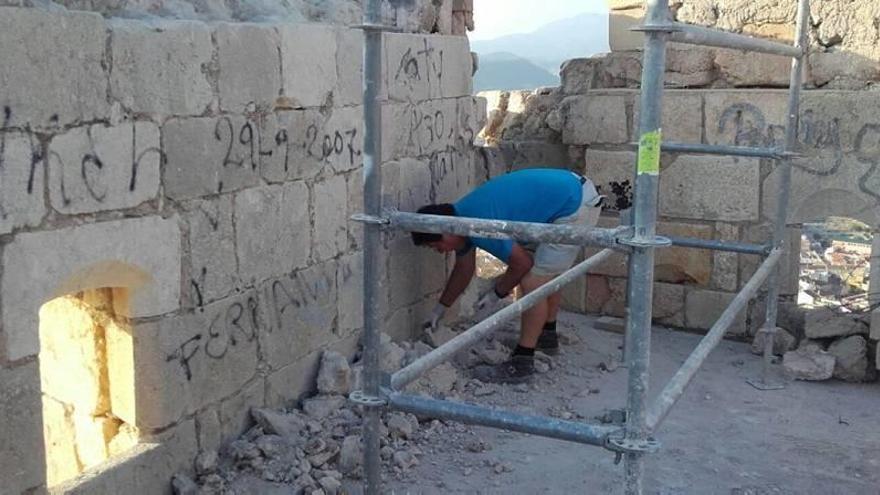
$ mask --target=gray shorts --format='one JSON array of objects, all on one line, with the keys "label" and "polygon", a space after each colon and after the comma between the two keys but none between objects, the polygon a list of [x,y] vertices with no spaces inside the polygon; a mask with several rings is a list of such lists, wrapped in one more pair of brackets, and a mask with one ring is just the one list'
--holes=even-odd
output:
[{"label": "gray shorts", "polygon": [[[547,243],[538,245],[525,245],[526,249],[534,253],[533,260],[533,266],[530,273],[537,276],[546,277],[559,275],[572,266],[583,246],[567,244],[554,244]],[[574,214],[554,220],[553,224],[578,224],[593,227],[597,225],[601,211],[601,205],[604,197],[599,195],[594,185],[590,180],[586,179],[583,185],[583,198],[581,206]]]}]

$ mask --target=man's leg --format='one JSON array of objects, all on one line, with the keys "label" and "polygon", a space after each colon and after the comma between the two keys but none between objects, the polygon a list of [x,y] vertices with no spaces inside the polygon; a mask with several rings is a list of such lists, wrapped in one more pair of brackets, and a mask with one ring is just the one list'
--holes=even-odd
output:
[{"label": "man's leg", "polygon": [[[555,306],[551,300],[555,295],[543,300],[522,314],[521,319],[521,328],[519,345],[524,348],[534,349],[552,310],[555,319],[555,314],[558,309],[558,297]],[[524,295],[532,292],[552,279],[552,276],[539,276],[529,273],[520,282]]]}]

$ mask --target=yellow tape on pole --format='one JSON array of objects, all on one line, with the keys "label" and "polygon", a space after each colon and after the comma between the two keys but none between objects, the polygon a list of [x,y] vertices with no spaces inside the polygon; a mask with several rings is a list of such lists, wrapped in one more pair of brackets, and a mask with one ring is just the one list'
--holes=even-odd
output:
[{"label": "yellow tape on pole", "polygon": [[660,169],[661,142],[662,143],[660,128],[656,131],[652,131],[644,134],[640,137],[638,156],[638,174],[659,175]]}]

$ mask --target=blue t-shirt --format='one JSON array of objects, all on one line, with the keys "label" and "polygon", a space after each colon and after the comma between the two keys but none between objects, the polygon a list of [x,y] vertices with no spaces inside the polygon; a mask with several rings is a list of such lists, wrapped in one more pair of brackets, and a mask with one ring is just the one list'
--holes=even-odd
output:
[{"label": "blue t-shirt", "polygon": [[[526,169],[497,177],[487,182],[464,197],[454,204],[456,216],[460,217],[540,223],[551,223],[559,218],[573,214],[579,209],[582,201],[583,189],[579,177],[570,171],[557,169]],[[509,259],[514,242],[509,239],[468,238],[468,244],[462,252],[465,252],[475,246],[485,250],[506,263]]]}]

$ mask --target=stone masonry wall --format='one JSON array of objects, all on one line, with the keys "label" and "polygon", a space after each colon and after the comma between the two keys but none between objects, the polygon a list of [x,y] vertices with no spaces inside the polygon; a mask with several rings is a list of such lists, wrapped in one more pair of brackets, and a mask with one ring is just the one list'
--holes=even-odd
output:
[{"label": "stone masonry wall", "polygon": [[[40,401],[38,311],[50,299],[88,289],[110,287],[127,294],[133,346],[134,407],[123,420],[139,429],[141,445],[56,491],[66,493],[166,493],[171,474],[185,468],[199,449],[212,449],[246,429],[251,406],[278,406],[308,390],[324,349],[355,353],[361,324],[361,231],[348,217],[362,209],[362,34],[358,30],[323,24],[236,24],[181,21],[142,22],[105,19],[94,13],[0,7],[0,199],[0,476],[5,494],[43,492],[45,477]],[[410,209],[429,200],[452,200],[488,175],[471,144],[483,120],[484,102],[471,96],[472,61],[466,37],[411,34],[385,35],[383,170],[385,204]],[[404,234],[388,236],[383,266],[383,317],[388,332],[401,338],[411,333],[443,286],[443,257],[414,248]]]}]

